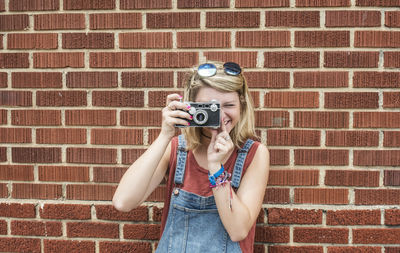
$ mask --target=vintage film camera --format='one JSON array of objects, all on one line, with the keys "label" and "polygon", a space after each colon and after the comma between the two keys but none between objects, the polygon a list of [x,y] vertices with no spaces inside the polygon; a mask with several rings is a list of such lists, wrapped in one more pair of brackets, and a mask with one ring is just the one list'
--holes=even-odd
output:
[{"label": "vintage film camera", "polygon": [[211,127],[218,128],[220,125],[220,102],[213,100],[209,102],[184,102],[189,105],[190,105],[190,109],[189,109],[188,113],[193,116],[193,119],[187,121],[191,124],[189,126],[183,125],[176,125],[176,127]]}]

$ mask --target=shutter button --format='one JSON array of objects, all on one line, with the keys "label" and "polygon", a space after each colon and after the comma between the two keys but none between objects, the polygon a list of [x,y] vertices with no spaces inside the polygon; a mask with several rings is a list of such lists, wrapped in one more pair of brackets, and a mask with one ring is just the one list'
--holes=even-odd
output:
[{"label": "shutter button", "polygon": [[179,189],[175,189],[174,191],[174,195],[178,195],[179,193]]}]

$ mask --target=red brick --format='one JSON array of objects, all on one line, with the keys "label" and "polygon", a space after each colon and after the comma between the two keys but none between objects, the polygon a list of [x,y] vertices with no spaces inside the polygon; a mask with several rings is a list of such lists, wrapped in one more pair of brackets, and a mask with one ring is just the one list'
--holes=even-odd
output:
[{"label": "red brick", "polygon": [[77,128],[71,129],[49,128],[38,128],[40,129],[36,129],[36,143],[43,144],[84,144],[87,142],[86,137],[86,129],[79,129]]},{"label": "red brick", "polygon": [[30,143],[32,142],[31,131],[30,129],[26,128],[0,128],[0,143]]},{"label": "red brick", "polygon": [[342,228],[321,228],[299,227],[295,227],[293,233],[293,241],[303,243],[326,243],[347,244],[348,240],[349,233],[348,229]]},{"label": "red brick", "polygon": [[59,107],[66,106],[70,107],[79,106],[86,106],[87,104],[87,92],[85,91],[37,91],[36,94],[36,105],[41,106]]},{"label": "red brick", "polygon": [[327,225],[333,226],[338,225],[346,226],[353,225],[381,225],[381,217],[380,210],[335,210],[337,211],[328,210],[326,220]]},{"label": "red brick", "polygon": [[106,72],[68,72],[66,76],[66,84],[68,88],[114,88],[118,86],[118,72],[110,72],[104,71]]},{"label": "red brick", "polygon": [[30,221],[14,220],[12,221],[11,222],[11,234],[13,235],[36,236],[61,236],[62,234],[62,226],[61,222],[52,222]]},{"label": "red brick", "polygon": [[238,8],[252,8],[256,7],[263,8],[285,7],[289,7],[290,5],[290,1],[288,0],[259,0],[255,1],[239,0],[235,0],[235,7]]},{"label": "red brick", "polygon": [[89,58],[91,68],[137,68],[141,67],[141,52],[91,52]]},{"label": "red brick", "polygon": [[384,131],[384,139],[383,146],[386,147],[400,147],[400,131]]},{"label": "red brick", "polygon": [[138,0],[134,1],[130,0],[120,0],[120,9],[124,10],[129,9],[170,9],[172,8],[172,4],[171,0],[160,0],[156,1]]},{"label": "red brick", "polygon": [[358,205],[398,205],[400,204],[399,193],[400,195],[400,190],[396,189],[373,189],[375,190],[369,189],[355,189],[355,204]]},{"label": "red brick", "polygon": [[214,51],[210,52],[204,52],[204,55],[208,60],[215,61],[229,62],[229,61],[238,63],[241,67],[246,68],[255,68],[257,63],[257,52],[241,51],[232,52],[230,51]]},{"label": "red brick", "polygon": [[74,204],[45,204],[39,209],[40,213],[40,217],[43,219],[47,219],[68,220],[87,220],[91,219],[91,209],[90,205]]},{"label": "red brick", "polygon": [[400,247],[385,247],[385,253],[397,253],[400,249]]},{"label": "red brick", "polygon": [[112,185],[98,185],[100,184],[91,185],[85,184],[87,185],[78,184],[80,185],[73,185],[69,184],[71,185],[67,185],[66,193],[66,197],[67,199],[76,200],[81,200],[104,201],[111,201],[113,196],[116,189],[116,186]]},{"label": "red brick", "polygon": [[353,86],[356,88],[400,88],[400,73],[398,72],[376,72],[372,71],[368,72],[356,72],[358,71],[354,72],[353,81]]},{"label": "red brick", "polygon": [[123,72],[121,77],[122,81],[122,87],[130,88],[143,87],[173,87],[174,83],[173,72],[166,72],[148,71],[143,72]]},{"label": "red brick", "polygon": [[400,242],[400,229],[390,229],[386,228],[382,229],[377,228],[375,229],[353,229],[353,243],[360,244],[399,244]]},{"label": "red brick", "polygon": [[[152,213],[153,213],[152,215],[153,221],[159,221],[160,223],[162,216],[163,208],[159,208],[155,206],[152,209]],[[261,212],[263,212],[262,210]]]},{"label": "red brick", "polygon": [[290,47],[290,31],[238,31],[236,34],[236,47],[244,47],[249,48],[249,47],[253,48],[262,47],[262,48],[267,47]]},{"label": "red brick", "polygon": [[95,222],[73,222],[75,223],[69,222],[71,223],[67,223],[67,237],[77,237],[92,238],[90,237],[99,238],[118,238],[119,236],[118,224],[105,223]]},{"label": "red brick", "polygon": [[326,131],[326,146],[352,147],[377,146],[379,145],[379,131]]},{"label": "red brick", "polygon": [[4,72],[0,72],[0,88],[7,88],[8,86],[8,74]]},{"label": "red brick", "polygon": [[67,110],[65,113],[65,125],[77,125],[88,126],[86,125],[95,126],[111,126],[116,125],[116,112],[113,110]]},{"label": "red brick", "polygon": [[6,221],[4,220],[0,220],[0,234],[3,235],[7,235],[7,228],[8,226]]},{"label": "red brick", "polygon": [[92,106],[113,107],[144,107],[144,91],[93,91],[92,94]]},{"label": "red brick", "polygon": [[7,34],[7,49],[57,49],[58,45],[57,34],[45,33],[29,33],[22,34],[17,33],[13,34]]},{"label": "red brick", "polygon": [[350,33],[347,31],[295,31],[295,46],[298,47],[346,47],[350,46]]},{"label": "red brick", "polygon": [[0,0],[0,12],[6,11],[5,10],[5,0]]},{"label": "red brick", "polygon": [[400,171],[385,170],[384,173],[384,185],[387,186],[400,186]]},{"label": "red brick", "polygon": [[5,252],[23,252],[40,253],[41,251],[41,240],[39,239],[27,238],[8,238],[2,237],[4,238],[0,238],[0,248]]},{"label": "red brick", "polygon": [[133,111],[129,111],[123,110],[125,111],[121,111],[120,120],[121,120],[120,124],[123,126],[160,126],[161,124],[161,112],[158,110],[149,110]]},{"label": "red brick", "polygon": [[57,163],[61,162],[61,148],[53,147],[38,147],[34,148],[28,147],[13,147],[12,150],[12,161],[16,163]]},{"label": "red brick", "polygon": [[275,72],[255,71],[247,71],[243,73],[246,79],[248,87],[251,88],[289,88],[290,86],[290,73],[288,72]]},{"label": "red brick", "polygon": [[356,0],[356,6],[372,6],[389,7],[400,7],[400,3],[399,0]]},{"label": "red brick", "polygon": [[218,0],[220,1],[206,0],[201,1],[193,0],[178,0],[177,6],[180,8],[184,9],[185,8],[229,8],[230,6],[230,1],[228,0]]},{"label": "red brick", "polygon": [[64,0],[63,5],[63,9],[66,10],[108,10],[115,9],[115,1],[111,0],[104,0],[100,1],[94,0],[84,0],[86,1],[78,0]]},{"label": "red brick", "polygon": [[0,110],[0,124],[7,124],[7,110]]},{"label": "red brick", "polygon": [[34,30],[70,30],[85,29],[85,15],[76,13],[64,13],[62,14],[38,14],[34,15]]},{"label": "red brick", "polygon": [[350,7],[350,0],[296,0],[296,7]]},{"label": "red brick", "polygon": [[267,129],[267,145],[270,146],[320,146],[320,131],[308,130],[287,130],[271,129]]},{"label": "red brick", "polygon": [[400,27],[400,12],[398,11],[386,11],[385,14],[385,26],[390,27]]},{"label": "red brick", "polygon": [[319,108],[319,92],[282,92],[272,91],[266,93],[264,97],[265,101],[264,102],[264,107],[269,108]]},{"label": "red brick", "polygon": [[272,208],[268,208],[268,224],[322,224],[322,210],[310,210],[294,209]]},{"label": "red brick", "polygon": [[355,150],[354,153],[354,165],[361,166],[400,166],[400,150]]},{"label": "red brick", "polygon": [[198,52],[148,52],[146,55],[146,67],[151,68],[188,68],[198,64]]},{"label": "red brick", "polygon": [[0,197],[3,198],[8,198],[9,194],[7,184],[3,183],[2,183],[0,185]]},{"label": "red brick", "polygon": [[119,47],[125,49],[131,48],[138,49],[149,48],[153,49],[160,48],[173,48],[172,41],[172,32],[160,32],[156,33],[144,32],[137,32],[135,33],[119,33]]},{"label": "red brick", "polygon": [[274,246],[268,246],[268,253],[294,253],[298,252],[317,253],[322,253],[324,252],[322,246],[287,246],[278,245]]},{"label": "red brick", "polygon": [[324,95],[324,102],[325,100],[324,106],[325,108],[334,109],[357,108],[355,109],[370,108],[379,108],[379,94],[376,92],[326,92]]},{"label": "red brick", "polygon": [[209,28],[258,28],[260,25],[260,12],[240,12],[237,11],[233,12],[206,12],[206,27]]},{"label": "red brick", "polygon": [[10,181],[8,180],[17,181],[33,181],[34,179],[34,170],[32,166],[26,165],[0,165],[0,180]]},{"label": "red brick", "polygon": [[319,185],[319,170],[283,170],[279,169],[277,170],[270,170],[268,181],[268,185],[295,186],[300,185],[304,186]]},{"label": "red brick", "polygon": [[255,121],[256,127],[288,127],[289,125],[289,113],[286,111],[255,111]]},{"label": "red brick", "polygon": [[158,186],[153,192],[146,200],[148,202],[161,202],[165,201],[166,192],[166,188],[165,185],[160,185],[162,186]]},{"label": "red brick", "polygon": [[383,107],[386,108],[400,108],[400,92],[384,92],[383,95]]},{"label": "red brick", "polygon": [[33,204],[29,204],[9,203],[0,203],[0,217],[5,217],[26,218],[35,218],[36,216],[35,205]]},{"label": "red brick", "polygon": [[333,189],[327,188],[296,188],[294,192],[294,202],[299,204],[303,203],[320,204],[349,204],[349,194],[348,189],[343,189],[337,188]]},{"label": "red brick", "polygon": [[74,163],[97,164],[115,164],[117,161],[117,150],[115,149],[103,148],[67,148],[67,162],[70,163]]},{"label": "red brick", "polygon": [[15,125],[38,125],[42,126],[51,125],[61,125],[61,112],[58,110],[12,110],[11,112],[12,124]]},{"label": "red brick", "polygon": [[331,246],[333,247],[328,247],[328,253],[350,253],[348,252],[357,253],[381,253],[381,247],[375,247],[357,246],[347,246],[337,247]]},{"label": "red brick", "polygon": [[148,212],[148,208],[144,206],[141,206],[129,212],[122,212],[118,211],[111,205],[96,205],[95,207],[96,211],[96,215],[97,219],[103,220],[122,221],[136,222],[137,221],[147,222],[149,218]]},{"label": "red brick", "polygon": [[10,0],[9,3],[9,10],[12,11],[52,11],[59,10],[59,2],[56,0],[33,0],[35,1],[29,0]]},{"label": "red brick", "polygon": [[326,11],[326,19],[325,26],[328,27],[377,27],[381,26],[381,16],[380,11]]},{"label": "red brick", "polygon": [[293,76],[294,78],[294,87],[297,88],[341,88],[348,87],[348,72],[335,72],[317,71],[319,72],[311,71],[313,72],[307,71],[309,72],[294,72]]},{"label": "red brick", "polygon": [[91,144],[100,145],[139,145],[143,144],[143,129],[91,129]]},{"label": "red brick", "polygon": [[272,227],[262,226],[258,226],[256,227],[255,238],[255,242],[272,243],[289,243],[290,237],[290,231],[289,227]]},{"label": "red brick", "polygon": [[295,165],[326,165],[335,166],[348,165],[349,159],[349,154],[348,150],[318,149],[298,149],[294,151],[295,161]]},{"label": "red brick", "polygon": [[110,33],[87,33],[89,34],[83,33],[62,33],[62,48],[67,49],[110,49],[114,48],[114,34]]},{"label": "red brick", "polygon": [[355,47],[378,48],[396,48],[400,47],[400,32],[388,31],[356,31],[354,37],[354,45]]},{"label": "red brick", "polygon": [[12,187],[12,197],[16,199],[60,199],[62,196],[62,185],[50,184],[38,184],[18,183],[14,183]]},{"label": "red brick", "polygon": [[161,29],[172,28],[176,29],[185,28],[200,28],[200,12],[169,12],[165,13],[146,13],[146,27],[149,29]]},{"label": "red brick", "polygon": [[353,127],[358,128],[400,128],[400,112],[354,112],[354,114]]},{"label": "red brick", "polygon": [[384,52],[384,67],[387,68],[400,68],[400,51],[395,51],[397,52]]},{"label": "red brick", "polygon": [[3,90],[1,91],[0,92],[0,106],[22,106],[20,107],[32,106],[32,92],[30,91],[19,91]]},{"label": "red brick", "polygon": [[90,29],[94,30],[107,29],[138,29],[142,28],[142,13],[100,13],[98,14],[89,14],[90,24]]},{"label": "red brick", "polygon": [[[124,173],[126,172],[127,168],[125,167],[119,168],[121,167],[94,167],[93,170],[93,182],[98,182],[119,183]],[[132,162],[132,164],[134,160],[137,160],[135,158]],[[123,153],[123,158],[124,156],[124,151]]]},{"label": "red brick", "polygon": [[148,106],[151,107],[165,107],[166,103],[166,99],[169,94],[178,94],[182,96],[183,94],[184,93],[180,91],[176,91],[170,90],[172,91],[149,91],[148,94]]},{"label": "red brick", "polygon": [[13,72],[11,75],[12,84],[12,88],[62,88],[62,73],[60,72]]},{"label": "red brick", "polygon": [[230,32],[177,32],[177,47],[180,48],[227,48],[231,46],[230,40],[231,40],[230,36]]},{"label": "red brick", "polygon": [[120,242],[122,241],[106,242],[102,241],[99,243],[100,247],[100,252],[132,252],[151,253],[152,251],[152,247],[150,243],[141,241],[135,242]]},{"label": "red brick", "polygon": [[71,182],[88,182],[89,180],[89,168],[87,167],[62,166],[39,166],[39,180],[42,181],[48,181]]},{"label": "red brick", "polygon": [[9,31],[24,30],[29,28],[29,16],[26,14],[14,14],[12,15],[1,15],[0,18],[0,31]]},{"label": "red brick", "polygon": [[385,225],[397,226],[400,225],[400,210],[398,209],[387,209],[389,210],[385,210],[385,214],[384,217],[385,221]]},{"label": "red brick", "polygon": [[267,11],[265,14],[265,26],[268,27],[320,27],[320,15],[319,11]]},{"label": "red brick", "polygon": [[0,53],[0,68],[28,68],[29,66],[29,54],[27,53]]},{"label": "red brick", "polygon": [[95,253],[95,242],[93,241],[85,241],[63,240],[43,240],[44,242],[44,252],[58,252],[62,251],[60,252],[77,253],[83,252],[88,253]]},{"label": "red brick", "polygon": [[311,128],[349,128],[349,112],[340,112],[326,111],[322,112],[306,111],[295,111],[294,114],[294,127]]},{"label": "red brick", "polygon": [[378,68],[379,54],[378,52],[367,52],[361,51],[357,52],[355,51],[341,52],[337,52],[331,51],[333,52],[324,52],[324,67],[331,68]]},{"label": "red brick", "polygon": [[[122,149],[122,164],[131,164],[136,161],[139,156],[143,154],[146,150],[147,149]],[[119,183],[119,180],[118,181]]]},{"label": "red brick", "polygon": [[34,68],[65,68],[69,67],[74,68],[81,68],[85,66],[84,59],[84,52],[71,52],[67,53],[63,52],[54,52],[50,53],[33,53],[33,62]]},{"label": "red brick", "polygon": [[289,188],[274,188],[268,187],[266,190],[264,197],[263,203],[266,204],[285,204],[290,203],[289,190]]},{"label": "red brick", "polygon": [[264,52],[264,67],[267,68],[315,68],[319,67],[319,52],[310,52],[292,51],[287,52]]},{"label": "red brick", "polygon": [[158,224],[125,224],[123,228],[123,236],[125,239],[146,240],[159,240],[160,236],[160,225]]}]

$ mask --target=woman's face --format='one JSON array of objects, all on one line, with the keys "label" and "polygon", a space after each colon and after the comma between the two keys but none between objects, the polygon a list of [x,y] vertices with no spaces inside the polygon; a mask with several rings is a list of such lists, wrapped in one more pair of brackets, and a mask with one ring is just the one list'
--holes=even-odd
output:
[{"label": "woman's face", "polygon": [[[239,94],[236,92],[222,92],[217,90],[213,88],[204,86],[205,87],[201,87],[195,99],[195,102],[209,102],[212,100],[216,100],[220,102],[221,106],[221,124],[225,124],[226,129],[228,133],[232,130],[239,121],[240,117],[240,105]],[[209,133],[209,129],[203,128],[203,133]]]}]

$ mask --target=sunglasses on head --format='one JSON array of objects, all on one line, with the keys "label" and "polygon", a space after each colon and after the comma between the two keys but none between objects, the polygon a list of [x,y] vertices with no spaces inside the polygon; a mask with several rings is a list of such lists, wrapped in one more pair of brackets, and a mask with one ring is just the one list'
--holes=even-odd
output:
[{"label": "sunglasses on head", "polygon": [[[202,77],[209,77],[214,76],[217,72],[217,66],[211,63],[204,63],[206,64],[201,64],[198,68],[197,73]],[[239,64],[232,62],[226,62],[223,66],[225,74],[233,76],[236,76],[240,74],[242,70],[241,69],[239,65]]]}]

